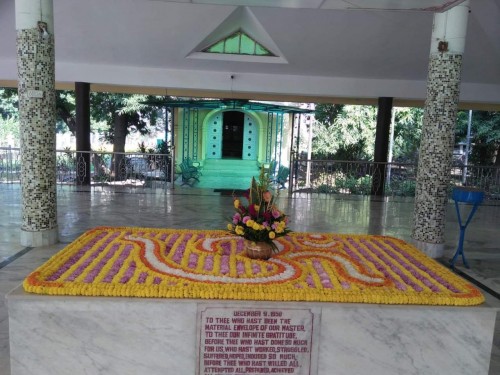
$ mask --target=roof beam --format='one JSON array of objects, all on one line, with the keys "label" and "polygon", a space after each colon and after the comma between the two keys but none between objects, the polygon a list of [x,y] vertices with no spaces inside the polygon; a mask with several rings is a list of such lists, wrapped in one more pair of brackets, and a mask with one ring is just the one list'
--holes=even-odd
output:
[{"label": "roof beam", "polygon": [[[371,105],[376,106],[378,102],[378,98],[364,98],[321,96],[290,95],[286,94],[252,93],[193,89],[161,88],[157,87],[114,85],[108,84],[91,84],[90,90],[94,92],[105,92],[129,94],[141,94],[159,96],[193,97],[223,99],[238,99],[303,103],[321,103],[355,105]],[[500,103],[474,102],[467,102],[461,101],[458,107],[461,110],[500,111]],[[400,98],[394,98],[393,105],[396,107],[424,107],[424,100],[419,100]],[[68,82],[56,82],[55,86],[57,90],[74,90],[74,83]],[[12,87],[17,88],[17,81],[11,80],[0,80],[0,87]]]}]

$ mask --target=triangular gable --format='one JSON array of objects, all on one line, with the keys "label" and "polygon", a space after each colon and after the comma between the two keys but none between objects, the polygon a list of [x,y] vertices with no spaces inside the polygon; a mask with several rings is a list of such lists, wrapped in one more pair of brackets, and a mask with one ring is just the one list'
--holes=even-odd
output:
[{"label": "triangular gable", "polygon": [[248,7],[238,7],[218,26],[185,57],[190,58],[248,62],[282,63],[288,63],[276,44],[253,13]]}]

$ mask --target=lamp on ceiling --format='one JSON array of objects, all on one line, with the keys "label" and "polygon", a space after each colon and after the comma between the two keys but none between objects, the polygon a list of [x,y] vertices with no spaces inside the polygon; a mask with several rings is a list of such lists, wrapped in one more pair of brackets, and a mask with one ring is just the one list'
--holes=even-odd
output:
[{"label": "lamp on ceiling", "polygon": [[444,53],[444,52],[448,52],[448,42],[446,41],[439,41],[438,46],[438,51]]},{"label": "lamp on ceiling", "polygon": [[38,26],[38,30],[42,39],[46,40],[48,39],[50,34],[48,33],[47,28],[47,23],[45,22],[39,21],[37,25]]}]

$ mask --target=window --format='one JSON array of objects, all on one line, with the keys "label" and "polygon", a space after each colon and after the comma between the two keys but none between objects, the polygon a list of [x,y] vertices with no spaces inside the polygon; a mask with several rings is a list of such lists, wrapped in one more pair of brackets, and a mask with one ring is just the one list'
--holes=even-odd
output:
[{"label": "window", "polygon": [[221,40],[202,50],[202,52],[209,53],[232,54],[241,55],[264,56],[276,56],[262,45],[253,39],[240,29]]}]

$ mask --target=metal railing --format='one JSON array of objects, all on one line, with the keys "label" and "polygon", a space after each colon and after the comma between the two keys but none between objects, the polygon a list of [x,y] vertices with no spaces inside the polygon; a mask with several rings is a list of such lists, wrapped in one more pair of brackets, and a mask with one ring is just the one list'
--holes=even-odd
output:
[{"label": "metal railing", "polygon": [[[311,160],[303,159],[296,159],[292,164],[290,179],[290,189],[292,193],[299,192],[331,194],[343,194],[372,195],[374,191],[383,191],[384,196],[404,196],[413,197],[415,193],[417,170],[417,164],[399,163],[381,163],[358,161]],[[468,186],[485,190],[486,199],[500,200],[500,168],[491,166],[470,166],[458,165],[452,167],[450,171],[449,188],[450,196],[453,186]]]},{"label": "metal railing", "polygon": [[0,147],[0,183],[19,183],[21,174],[21,165],[20,150],[19,148],[5,147]]},{"label": "metal railing", "polygon": [[[381,163],[358,161],[341,161],[296,159],[292,163],[288,183],[290,193],[301,192],[327,194],[342,194],[371,195],[383,187],[383,195],[413,197],[415,193],[417,165],[406,163]],[[119,187],[123,186],[167,189],[175,179],[175,161],[171,158],[172,153],[166,154],[122,153],[100,152],[80,152],[65,150],[57,150],[56,158],[57,183],[61,185],[79,185]],[[486,199],[500,200],[500,167],[454,165],[450,170],[449,191],[456,186],[470,186],[484,190]],[[21,175],[21,160],[19,148],[0,147],[0,183],[20,183]]]},{"label": "metal railing", "polygon": [[[57,184],[65,185],[114,186],[125,186],[159,188],[167,189],[168,183],[175,179],[172,159],[169,154],[129,153],[87,152],[64,150],[56,150],[56,172]],[[21,177],[21,161],[19,148],[0,148],[0,183],[20,183]]]}]

